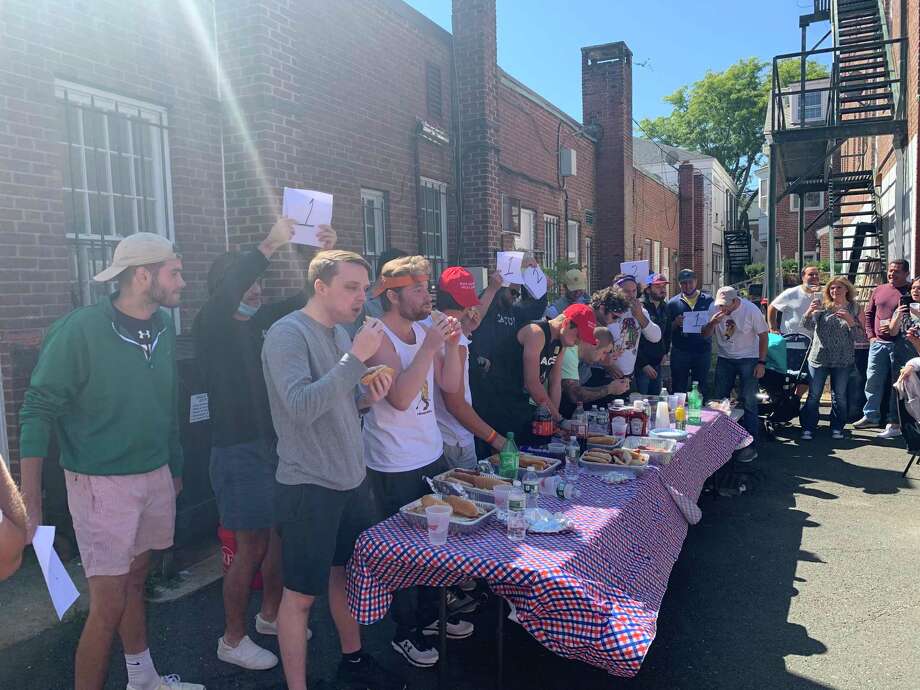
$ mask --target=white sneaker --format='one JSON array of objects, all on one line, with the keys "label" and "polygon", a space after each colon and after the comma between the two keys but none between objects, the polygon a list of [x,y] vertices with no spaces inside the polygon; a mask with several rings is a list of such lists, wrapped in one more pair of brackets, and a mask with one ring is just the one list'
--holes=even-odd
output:
[{"label": "white sneaker", "polygon": [[875,438],[886,439],[892,439],[900,437],[902,435],[899,427],[896,427],[890,424],[888,424],[885,429],[877,434]]},{"label": "white sneaker", "polygon": [[[445,628],[447,638],[455,640],[469,638],[474,632],[474,626],[471,622],[456,618],[448,618]],[[439,620],[427,625],[422,631],[424,635],[438,635],[439,631]]]},{"label": "white sneaker", "polygon": [[[255,618],[255,627],[257,632],[264,635],[278,636],[277,621],[268,622],[258,612]],[[308,626],[306,638],[309,642],[313,635],[312,631]]]},{"label": "white sneaker", "polygon": [[800,440],[807,441],[809,441],[813,439],[813,435],[811,431],[805,430],[801,432],[800,439]]},{"label": "white sneaker", "polygon": [[[161,676],[161,684],[157,690],[205,690],[205,686],[200,684],[182,682],[179,676],[174,674]],[[130,685],[126,685],[126,690],[137,690]]]},{"label": "white sneaker", "polygon": [[427,668],[433,666],[439,662],[439,652],[423,638],[425,637],[415,632],[409,637],[396,640],[395,638],[391,643],[392,648],[404,657],[407,662],[414,666],[421,668]]},{"label": "white sneaker", "polygon": [[217,655],[220,660],[250,670],[267,670],[276,666],[279,660],[275,654],[270,651],[255,644],[248,636],[244,636],[236,647],[229,646],[221,636],[218,641]]},{"label": "white sneaker", "polygon": [[845,435],[843,431],[837,430],[833,430],[831,435],[833,440],[834,439],[838,440],[846,438],[845,437]]}]

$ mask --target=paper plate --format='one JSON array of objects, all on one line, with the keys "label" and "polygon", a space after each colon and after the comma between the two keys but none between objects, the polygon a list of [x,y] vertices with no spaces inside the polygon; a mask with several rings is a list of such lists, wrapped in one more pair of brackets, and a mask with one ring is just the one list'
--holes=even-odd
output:
[{"label": "paper plate", "polygon": [[688,432],[674,429],[652,429],[649,434],[654,437],[679,441],[685,440],[688,436]]}]

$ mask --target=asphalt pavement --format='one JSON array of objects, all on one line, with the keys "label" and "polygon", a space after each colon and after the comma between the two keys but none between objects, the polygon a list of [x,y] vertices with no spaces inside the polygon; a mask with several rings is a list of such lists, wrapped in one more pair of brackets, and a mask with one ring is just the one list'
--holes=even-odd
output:
[{"label": "asphalt pavement", "polygon": [[[813,442],[797,443],[798,429],[792,426],[775,441],[764,441],[755,465],[760,477],[753,490],[737,497],[702,497],[703,521],[690,530],[660,611],[658,635],[636,679],[618,679],[583,664],[554,656],[513,623],[504,625],[505,687],[511,690],[558,690],[605,688],[743,689],[784,688],[852,688],[917,689],[920,681],[920,469],[912,469],[913,480],[901,478],[907,451],[893,442],[875,442],[873,432],[860,432],[833,447],[825,426]],[[215,650],[223,619],[219,581],[178,601],[150,606],[151,651],[161,673],[175,673],[215,690],[284,688],[281,671],[247,672],[216,660]],[[0,687],[4,690],[53,690],[72,687],[72,656],[82,623],[79,617],[0,650]],[[452,690],[492,689],[497,667],[495,603],[489,603],[470,619],[478,625],[475,637],[449,644],[448,688]],[[332,678],[340,655],[329,613],[321,604],[311,625],[316,634],[310,644],[311,681]],[[411,688],[436,689],[437,672],[409,669],[389,648],[392,624],[383,622],[365,629],[365,647],[390,669],[405,673]],[[107,688],[124,688],[127,681],[119,649],[113,655]],[[276,640],[252,633],[253,639],[277,652]],[[0,611],[0,625],[17,625]]]}]

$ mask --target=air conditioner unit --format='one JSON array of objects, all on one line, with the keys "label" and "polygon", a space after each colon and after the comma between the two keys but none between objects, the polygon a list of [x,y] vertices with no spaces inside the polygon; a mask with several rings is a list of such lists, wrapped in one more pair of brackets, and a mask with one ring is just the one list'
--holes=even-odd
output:
[{"label": "air conditioner unit", "polygon": [[560,177],[567,177],[576,176],[577,170],[576,152],[574,149],[566,148],[561,148],[559,154],[559,159]]}]

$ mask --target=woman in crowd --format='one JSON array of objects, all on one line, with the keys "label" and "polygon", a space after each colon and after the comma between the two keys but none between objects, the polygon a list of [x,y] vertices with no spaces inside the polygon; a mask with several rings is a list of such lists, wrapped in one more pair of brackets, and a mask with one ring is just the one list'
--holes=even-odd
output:
[{"label": "woman in crowd", "polygon": [[832,401],[831,426],[833,439],[844,438],[843,429],[847,421],[847,387],[850,369],[854,363],[854,342],[861,322],[860,309],[854,300],[855,292],[853,285],[844,277],[835,277],[828,282],[823,292],[823,301],[815,300],[805,313],[804,324],[809,329],[814,328],[814,336],[808,362],[811,379],[807,400],[800,417],[802,428],[801,440],[811,440],[817,428],[819,402],[829,375],[831,379]]}]

